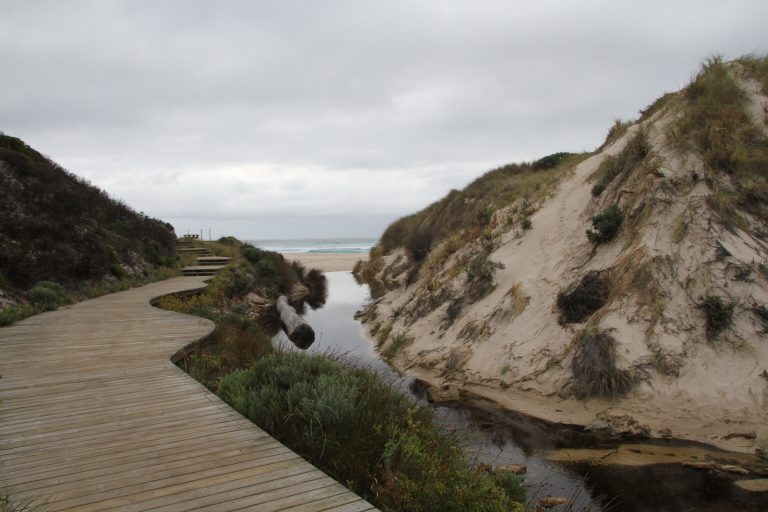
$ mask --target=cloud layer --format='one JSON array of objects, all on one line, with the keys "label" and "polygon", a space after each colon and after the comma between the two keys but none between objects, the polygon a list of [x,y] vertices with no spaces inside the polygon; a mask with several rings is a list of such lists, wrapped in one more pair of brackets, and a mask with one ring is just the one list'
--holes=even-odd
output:
[{"label": "cloud layer", "polygon": [[482,2],[440,0],[418,2],[396,1],[162,1],[0,1],[0,63],[0,129],[17,136],[142,211],[171,221],[179,232],[213,229],[214,235],[231,234],[246,238],[377,235],[389,221],[422,207],[494,166],[563,150],[582,150],[597,147],[614,118],[630,118],[662,93],[683,87],[705,56],[717,52],[729,57],[765,51],[764,28],[768,7],[764,1]]}]

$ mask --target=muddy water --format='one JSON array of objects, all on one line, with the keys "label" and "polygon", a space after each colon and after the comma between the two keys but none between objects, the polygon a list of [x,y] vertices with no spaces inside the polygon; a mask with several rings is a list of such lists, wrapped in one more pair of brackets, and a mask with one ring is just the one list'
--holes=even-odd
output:
[{"label": "muddy water", "polygon": [[[525,479],[532,501],[547,496],[570,497],[574,503],[572,510],[605,510],[634,512],[683,511],[768,511],[768,492],[758,493],[745,491],[733,484],[735,480],[744,476],[681,467],[680,460],[703,460],[709,452],[700,446],[670,441],[658,441],[630,444],[600,439],[584,434],[577,429],[553,425],[502,410],[487,402],[476,400],[460,404],[434,406],[438,427],[458,432],[464,443],[464,454],[472,463],[493,465],[525,464],[528,469]],[[357,365],[371,369],[397,388],[413,396],[415,400],[425,401],[427,396],[424,386],[408,377],[400,375],[376,355],[373,343],[353,315],[370,299],[367,287],[358,285],[349,272],[326,273],[329,287],[328,299],[322,308],[307,311],[304,316],[316,332],[316,342],[306,351],[310,353],[343,353]],[[274,341],[293,349],[286,337],[280,333]],[[744,461],[723,457],[723,461],[738,464]]]}]

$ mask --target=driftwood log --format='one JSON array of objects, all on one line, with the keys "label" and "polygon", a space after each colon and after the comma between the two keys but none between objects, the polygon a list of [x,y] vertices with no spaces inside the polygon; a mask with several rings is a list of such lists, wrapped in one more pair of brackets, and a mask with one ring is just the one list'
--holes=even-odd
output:
[{"label": "driftwood log", "polygon": [[313,344],[315,337],[314,331],[310,325],[306,323],[302,317],[298,315],[285,296],[280,296],[277,301],[276,306],[281,318],[283,329],[290,340],[300,349],[307,349]]}]

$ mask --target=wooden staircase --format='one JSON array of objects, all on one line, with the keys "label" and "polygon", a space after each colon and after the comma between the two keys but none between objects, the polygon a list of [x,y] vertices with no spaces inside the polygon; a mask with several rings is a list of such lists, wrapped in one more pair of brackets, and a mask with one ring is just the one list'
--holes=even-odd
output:
[{"label": "wooden staircase", "polygon": [[196,239],[184,237],[178,241],[178,252],[196,255],[196,265],[188,266],[181,269],[184,276],[213,276],[231,262],[231,258],[227,257],[214,255],[207,248],[196,246],[195,243]]}]

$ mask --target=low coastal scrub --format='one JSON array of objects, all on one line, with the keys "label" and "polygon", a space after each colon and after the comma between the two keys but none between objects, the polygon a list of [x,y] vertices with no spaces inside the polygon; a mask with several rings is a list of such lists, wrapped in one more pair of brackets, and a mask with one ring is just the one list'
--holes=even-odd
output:
[{"label": "low coastal scrub", "polygon": [[582,322],[606,303],[610,292],[610,280],[607,272],[595,271],[590,271],[581,279],[558,293],[557,305],[560,310],[559,323],[563,325]]},{"label": "low coastal scrub", "polygon": [[3,192],[0,198],[0,269],[13,289],[26,290],[41,280],[53,280],[72,290],[82,283],[98,281],[110,275],[138,277],[146,276],[153,268],[175,265],[176,238],[172,226],[133,210],[123,203],[66,170],[17,138],[0,133],[0,188]]},{"label": "low coastal scrub", "polygon": [[572,389],[575,396],[582,400],[590,398],[608,398],[627,393],[636,385],[636,379],[630,370],[616,368],[616,339],[606,331],[602,331],[595,328],[588,328],[580,333],[574,341],[574,353],[571,366],[573,376]]},{"label": "low coastal scrub", "polygon": [[431,425],[431,409],[417,406],[369,372],[352,368],[323,356],[310,356],[294,353],[274,353],[261,359],[248,369],[229,374],[222,381],[218,394],[232,406],[298,453],[383,510],[436,511],[461,511],[472,510],[495,511],[523,510],[524,489],[520,478],[509,474],[498,475],[473,468],[464,460],[458,442],[453,436],[438,431]]}]

